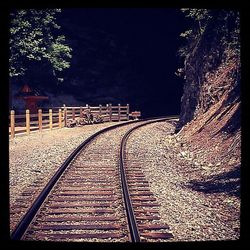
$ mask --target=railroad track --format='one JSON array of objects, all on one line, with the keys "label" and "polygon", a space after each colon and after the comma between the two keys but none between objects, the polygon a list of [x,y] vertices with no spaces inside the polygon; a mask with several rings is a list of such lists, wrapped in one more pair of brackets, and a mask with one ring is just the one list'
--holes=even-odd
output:
[{"label": "railroad track", "polygon": [[176,118],[177,117],[168,117],[142,121],[123,123],[102,130],[90,137],[79,146],[66,160],[51,179],[13,231],[10,237],[14,240],[36,240],[59,241],[88,241],[125,242],[130,241],[134,242],[147,241],[160,241],[174,237],[169,231],[169,226],[160,222],[159,206],[140,167],[135,165],[133,168],[126,168],[126,142],[131,133],[136,129],[150,123]]}]

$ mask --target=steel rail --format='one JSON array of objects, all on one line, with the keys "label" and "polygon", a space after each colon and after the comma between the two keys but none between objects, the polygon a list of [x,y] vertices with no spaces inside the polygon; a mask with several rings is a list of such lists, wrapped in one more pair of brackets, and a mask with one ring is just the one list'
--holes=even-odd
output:
[{"label": "steel rail", "polygon": [[[28,228],[44,201],[46,199],[50,192],[61,176],[71,162],[83,148],[95,138],[99,135],[110,130],[133,123],[151,120],[155,119],[153,120],[135,127],[137,128],[150,123],[159,121],[164,120],[178,118],[178,116],[172,116],[165,118],[150,118],[143,120],[138,119],[138,120],[131,121],[125,122],[121,124],[117,124],[103,129],[90,136],[75,149],[64,162],[46,185],[25,214],[20,221],[13,231],[10,236],[11,240],[21,240]],[[134,237],[136,232],[134,230],[135,226],[132,225],[130,231],[133,238],[131,239],[138,239]],[[123,179],[126,179],[124,171],[120,173]],[[132,132],[133,129],[128,131],[128,132]],[[122,152],[122,158],[124,153]],[[126,183],[122,185],[127,185]],[[133,215],[131,213],[130,217]],[[120,163],[121,165],[121,158]],[[125,134],[128,135],[128,133]]]},{"label": "steel rail", "polygon": [[123,196],[124,201],[125,205],[125,208],[127,216],[131,239],[132,242],[140,242],[140,236],[136,220],[134,213],[132,204],[129,193],[127,182],[124,165],[126,143],[129,137],[132,132],[140,127],[153,123],[161,121],[164,121],[172,119],[179,118],[176,116],[168,116],[170,117],[160,118],[149,118],[144,121],[151,120],[149,121],[139,125],[132,128],[128,131],[126,133],[123,137],[120,146],[120,157],[119,164],[121,176],[121,180]]},{"label": "steel rail", "polygon": [[88,138],[76,148],[64,162],[57,171],[44,188],[33,203],[25,215],[24,215],[19,223],[13,231],[11,235],[11,239],[14,240],[18,240],[22,239],[22,238],[39,209],[50,192],[53,187],[56,183],[62,174],[66,169],[70,163],[81,150],[90,142],[96,137],[101,134],[110,130],[133,123],[140,121],[141,120],[136,120],[138,121],[131,121],[105,128],[97,132]]}]

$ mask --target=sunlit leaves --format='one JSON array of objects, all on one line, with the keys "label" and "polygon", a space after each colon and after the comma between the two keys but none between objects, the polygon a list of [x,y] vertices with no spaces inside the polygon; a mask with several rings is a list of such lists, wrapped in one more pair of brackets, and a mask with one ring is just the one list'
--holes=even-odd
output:
[{"label": "sunlit leaves", "polygon": [[59,9],[29,9],[25,10],[13,10],[10,15],[11,19],[10,36],[9,45],[10,43],[10,57],[9,61],[10,65],[9,72],[11,78],[13,76],[24,75],[28,69],[29,61],[39,61],[50,64],[56,76],[57,72],[62,71],[70,66],[71,51],[72,49],[66,44],[66,40],[64,35],[59,34],[60,27],[56,22],[56,14],[62,11]]},{"label": "sunlit leaves", "polygon": [[206,20],[210,18],[211,18],[210,11],[211,10],[205,9],[199,9],[185,8],[180,9],[185,13],[187,17],[190,17],[198,21],[199,20]]},{"label": "sunlit leaves", "polygon": [[192,30],[188,30],[180,34],[181,37],[188,37],[192,34]]},{"label": "sunlit leaves", "polygon": [[[201,9],[181,9],[185,16],[191,20],[191,24],[188,30],[184,31],[179,35],[185,39],[185,42],[178,50],[178,54],[183,60],[183,67],[185,74],[182,74],[184,77],[188,70],[191,79],[195,75],[194,72],[200,72],[200,78],[207,71],[212,70],[218,66],[220,62],[225,61],[229,53],[239,57],[240,53],[240,19],[239,12],[235,10]],[[196,77],[194,81],[197,81],[198,77]]]}]

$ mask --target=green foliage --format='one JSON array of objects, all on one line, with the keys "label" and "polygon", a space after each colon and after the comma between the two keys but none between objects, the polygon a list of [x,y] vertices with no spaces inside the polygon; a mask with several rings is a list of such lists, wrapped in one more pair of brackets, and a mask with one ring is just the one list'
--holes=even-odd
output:
[{"label": "green foliage", "polygon": [[70,67],[69,59],[72,57],[71,54],[72,49],[65,43],[65,37],[59,33],[60,27],[56,22],[56,14],[62,11],[59,9],[26,9],[24,10],[13,10],[10,14],[10,37],[9,44],[10,48],[9,69],[9,73],[10,77],[25,75],[31,63],[35,61],[38,62],[48,64],[52,67],[54,75],[60,80],[57,76],[57,73],[62,71],[65,69]]},{"label": "green foliage", "polygon": [[182,58],[184,66],[182,70],[177,70],[177,75],[180,71],[182,72],[181,76],[189,80],[190,83],[195,82],[200,82],[203,78],[206,72],[215,68],[224,60],[225,61],[229,54],[238,57],[240,56],[240,19],[239,12],[231,10],[203,9],[181,9],[187,18],[191,19],[191,27],[186,31],[185,31],[179,35],[184,38],[186,42],[178,51],[178,55]]},{"label": "green foliage", "polygon": [[185,38],[189,37],[192,33],[192,30],[188,30],[180,34],[180,36]]},{"label": "green foliage", "polygon": [[210,10],[206,9],[195,9],[187,8],[183,8],[180,10],[184,13],[186,13],[186,17],[190,17],[195,20],[199,21],[204,20],[206,20],[212,17],[210,15]]},{"label": "green foliage", "polygon": [[[199,34],[201,34],[203,33],[208,22],[212,17],[210,13],[212,11],[205,9],[188,9],[184,8],[180,10],[184,13],[186,13],[186,17],[190,17],[191,18],[198,24],[199,30]],[[192,33],[193,30],[189,30],[189,33]]]}]

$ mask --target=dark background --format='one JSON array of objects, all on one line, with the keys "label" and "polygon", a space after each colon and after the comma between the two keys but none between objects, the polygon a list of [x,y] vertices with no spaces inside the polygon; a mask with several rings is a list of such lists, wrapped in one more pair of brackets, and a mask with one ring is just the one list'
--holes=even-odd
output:
[{"label": "dark background", "polygon": [[[132,109],[141,110],[144,117],[173,114],[179,114],[183,80],[178,77],[174,74],[177,69],[181,64],[177,55],[177,51],[183,41],[180,37],[180,33],[185,31],[188,24],[187,19],[179,9],[165,8],[87,8],[83,9],[64,9],[59,20],[66,37],[73,39],[78,39],[82,28],[88,31],[87,35],[92,33],[92,37],[89,42],[80,46],[70,42],[73,49],[73,57],[72,66],[66,73],[74,77],[81,74],[81,72],[77,74],[78,68],[85,64],[91,58],[92,68],[97,69],[95,59],[102,58],[106,63],[111,61],[111,68],[105,67],[111,73],[106,72],[97,81],[87,77],[85,85],[82,92],[89,89],[90,97],[85,99],[89,104],[96,104],[104,99],[95,99],[95,95],[90,96],[93,91],[92,86],[96,92],[102,86],[106,86],[106,102],[120,102],[124,104],[129,103]],[[101,31],[105,33],[104,38],[110,35],[116,46],[112,59],[106,60],[112,52],[109,48],[105,51],[106,47],[100,48],[103,44],[102,37],[95,34]],[[79,53],[87,47],[99,41],[96,47],[97,52],[83,55],[82,61],[78,58]],[[67,78],[65,82],[60,85],[64,88],[69,87],[69,92],[74,93],[74,87],[67,83]],[[121,87],[114,93],[109,93],[109,88],[113,88],[116,86]],[[121,72],[119,80],[112,78],[118,71]],[[119,55],[119,50],[124,51],[123,57]],[[89,68],[91,64],[87,64],[85,69]],[[121,66],[114,70],[115,65]],[[100,51],[104,53],[98,57]]]},{"label": "dark background", "polygon": [[[119,103],[123,105],[130,104],[131,111],[141,110],[143,118],[175,114],[180,114],[180,101],[183,90],[183,80],[175,75],[176,69],[183,66],[177,55],[177,50],[185,40],[179,35],[188,28],[188,20],[178,8],[65,8],[58,15],[57,22],[61,27],[60,32],[65,35],[66,41],[72,49],[71,67],[58,76],[65,79],[62,83],[56,82],[52,75],[51,70],[34,64],[23,82],[18,80],[16,89],[20,88],[25,82],[50,96],[50,101],[44,104],[46,106],[75,105],[95,105],[111,103],[115,105]],[[72,99],[63,99],[65,95],[71,95]]]}]

